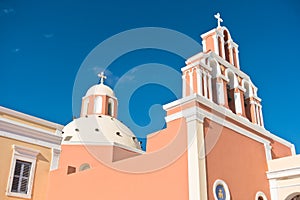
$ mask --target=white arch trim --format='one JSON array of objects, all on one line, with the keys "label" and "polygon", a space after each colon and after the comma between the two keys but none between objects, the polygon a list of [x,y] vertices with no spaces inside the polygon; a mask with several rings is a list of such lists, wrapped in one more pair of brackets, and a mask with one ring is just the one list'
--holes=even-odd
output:
[{"label": "white arch trim", "polygon": [[[230,88],[233,89],[231,88],[235,88],[239,86],[236,74],[230,69],[228,67],[225,71],[225,77],[229,79]],[[230,78],[230,74],[232,74],[233,77],[233,80],[231,80],[232,78]]]},{"label": "white arch trim", "polygon": [[256,193],[255,200],[258,200],[259,197],[262,197],[264,199],[262,200],[267,200],[267,198],[265,194],[262,192],[260,191]]},{"label": "white arch trim", "polygon": [[213,185],[213,192],[215,200],[218,200],[218,197],[216,195],[215,190],[218,185],[222,185],[224,188],[226,196],[226,200],[230,200],[231,199],[229,189],[227,185],[223,180],[219,179],[215,181]]}]

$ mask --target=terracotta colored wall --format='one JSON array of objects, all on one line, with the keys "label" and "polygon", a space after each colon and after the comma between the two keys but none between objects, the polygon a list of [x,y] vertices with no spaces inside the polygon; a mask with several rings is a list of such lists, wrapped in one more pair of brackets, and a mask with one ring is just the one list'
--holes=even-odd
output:
[{"label": "terracotta colored wall", "polygon": [[[142,200],[165,199],[176,199],[181,200],[188,199],[187,164],[187,154],[185,153],[177,160],[164,168],[152,172],[138,173],[132,173],[122,172],[111,168],[104,165],[87,152],[83,146],[64,145],[62,148],[62,158],[61,169],[51,172],[48,193],[47,191],[48,200],[63,200],[70,199],[74,200],[91,199],[125,199]],[[90,163],[91,169],[67,175],[65,165],[69,163],[78,168],[81,163]],[[126,160],[118,161],[120,165],[128,163],[131,164],[138,165],[145,162],[145,156],[137,156]],[[102,149],[101,154],[110,155],[108,152],[111,147],[106,147]]]},{"label": "terracotta colored wall", "polygon": [[271,143],[272,149],[272,157],[273,159],[280,158],[288,156],[291,156],[292,155],[291,150],[290,148],[278,142],[274,141]]},{"label": "terracotta colored wall", "polygon": [[0,166],[0,199],[9,200],[20,200],[20,198],[7,196],[5,195],[8,182],[8,179],[10,171],[11,163],[13,152],[12,144],[13,144],[29,148],[41,151],[40,152],[37,157],[33,189],[32,190],[32,198],[30,199],[37,200],[46,200],[46,192],[48,180],[51,161],[51,149],[35,145],[30,144],[23,142],[3,137],[0,137],[0,144],[1,148],[0,161],[1,159]]},{"label": "terracotta colored wall", "polygon": [[213,199],[213,185],[216,180],[220,179],[226,182],[229,188],[233,200],[243,199],[244,200],[254,200],[256,192],[261,191],[265,193],[269,200],[269,184],[265,173],[267,170],[267,166],[264,145],[237,133],[229,129],[224,127],[220,130],[218,125],[208,120],[205,120],[205,134],[217,134],[214,130],[220,131],[221,133],[219,138],[213,149],[211,150],[207,156],[207,166],[208,188],[208,193],[209,199]]}]

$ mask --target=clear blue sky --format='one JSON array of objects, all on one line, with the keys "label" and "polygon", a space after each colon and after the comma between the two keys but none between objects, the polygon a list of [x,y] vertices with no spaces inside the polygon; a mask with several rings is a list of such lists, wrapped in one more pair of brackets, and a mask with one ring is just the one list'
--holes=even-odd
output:
[{"label": "clear blue sky", "polygon": [[[70,1],[0,0],[0,105],[65,125],[72,119],[72,91],[77,72],[85,58],[93,48],[106,39],[118,33],[129,29],[141,27],[162,27],[172,29],[183,33],[200,42],[199,35],[215,27],[217,22],[212,16],[219,11],[224,21],[223,25],[228,28],[235,42],[239,45],[241,69],[249,75],[254,83],[259,88],[258,94],[262,99],[265,127],[273,133],[290,141],[296,145],[297,152],[300,152],[300,130],[298,126],[300,122],[298,101],[300,97],[298,91],[300,66],[299,62],[300,32],[300,3],[296,0],[249,1],[231,0],[168,1],[162,0],[140,1],[120,1],[115,0],[105,1]],[[146,125],[149,120],[147,107],[153,104],[165,104],[176,98],[165,88],[154,85],[146,85],[135,92],[129,107],[132,111],[132,118],[140,125]],[[130,53],[114,62],[111,67],[111,71],[119,76],[131,67],[118,69],[118,65],[134,66],[138,64],[153,62],[168,64],[178,71],[184,64],[183,60],[166,52],[145,50]],[[154,98],[149,92],[160,92],[159,96]],[[114,82],[109,82],[110,86],[114,87]]]}]

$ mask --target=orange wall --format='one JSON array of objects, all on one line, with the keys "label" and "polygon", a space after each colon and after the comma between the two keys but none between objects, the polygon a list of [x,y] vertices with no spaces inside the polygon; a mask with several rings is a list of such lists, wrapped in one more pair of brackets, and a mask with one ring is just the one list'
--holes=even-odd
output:
[{"label": "orange wall", "polygon": [[[208,153],[207,158],[208,195],[209,199],[213,199],[213,185],[216,180],[220,179],[226,182],[229,188],[233,200],[240,199],[246,200],[255,199],[256,192],[261,191],[265,193],[270,200],[269,189],[269,184],[266,176],[267,166],[264,145],[253,140],[247,137],[237,133],[227,128],[223,127],[221,130],[221,134],[213,149]],[[217,134],[212,131],[214,130],[218,130],[219,126],[213,122],[205,119],[205,134]]]},{"label": "orange wall", "polygon": [[[142,199],[146,200],[161,199],[177,199],[183,200],[188,198],[187,165],[187,154],[182,155],[178,160],[165,168],[153,172],[137,174],[122,172],[103,165],[87,152],[83,146],[68,146],[64,145],[62,155],[63,164],[67,164],[66,158],[69,158],[70,163],[78,169],[80,163],[84,163],[86,162],[91,164],[91,169],[68,175],[66,173],[66,166],[61,166],[61,169],[51,172],[50,181],[47,195],[49,200],[63,200],[70,199],[74,200],[91,199],[129,199],[138,200]],[[136,166],[141,161],[139,156],[121,162],[134,162]]]}]

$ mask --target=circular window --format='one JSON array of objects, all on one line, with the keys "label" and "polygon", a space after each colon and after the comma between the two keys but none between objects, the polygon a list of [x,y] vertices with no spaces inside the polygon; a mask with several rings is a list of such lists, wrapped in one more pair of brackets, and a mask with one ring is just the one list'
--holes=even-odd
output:
[{"label": "circular window", "polygon": [[215,200],[230,200],[230,194],[227,184],[222,180],[216,180],[213,187],[214,192],[213,190]]}]

